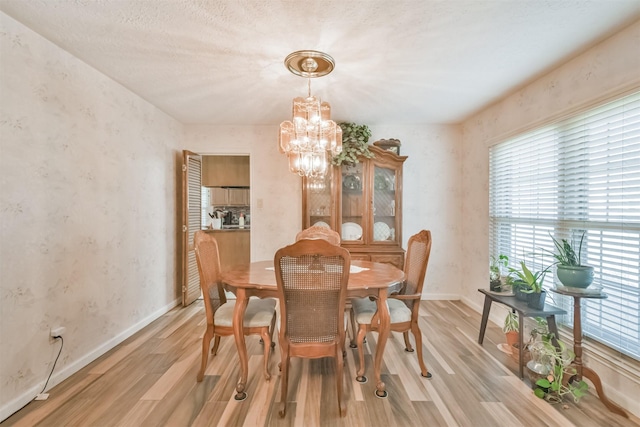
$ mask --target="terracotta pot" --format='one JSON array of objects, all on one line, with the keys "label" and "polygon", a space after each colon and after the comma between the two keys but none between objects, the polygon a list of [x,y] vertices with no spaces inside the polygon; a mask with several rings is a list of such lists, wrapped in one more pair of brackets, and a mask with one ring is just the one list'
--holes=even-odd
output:
[{"label": "terracotta pot", "polygon": [[518,339],[519,335],[517,331],[512,331],[505,333],[507,345],[511,348],[516,344],[518,343]]},{"label": "terracotta pot", "polygon": [[[512,352],[511,356],[515,361],[519,361],[519,349],[517,341],[515,344],[511,346],[511,350]],[[523,358],[523,362],[526,366],[526,364],[531,358],[530,352],[526,346],[524,351]],[[527,345],[525,344],[523,343],[523,345]]]}]

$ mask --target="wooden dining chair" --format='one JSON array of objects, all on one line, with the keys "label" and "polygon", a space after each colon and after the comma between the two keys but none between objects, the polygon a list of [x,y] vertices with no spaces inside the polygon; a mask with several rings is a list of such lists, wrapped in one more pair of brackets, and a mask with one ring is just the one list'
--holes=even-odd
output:
[{"label": "wooden dining chair", "polygon": [[348,251],[323,239],[312,240],[304,239],[280,249],[276,252],[274,261],[280,310],[280,324],[279,333],[282,379],[280,416],[284,417],[286,410],[290,357],[311,358],[334,357],[336,365],[336,374],[338,406],[341,417],[346,414],[346,408],[342,401],[343,379],[343,346],[345,333],[344,320],[344,310],[350,267],[350,255]]},{"label": "wooden dining chair", "polygon": [[312,226],[299,232],[296,236],[296,241],[303,239],[322,239],[326,240],[335,245],[340,245],[341,241],[341,238],[339,233],[326,227],[316,226]]},{"label": "wooden dining chair", "polygon": [[[390,314],[390,331],[403,332],[406,352],[413,352],[408,333],[410,330],[413,334],[416,344],[418,359],[422,376],[428,378],[433,377],[428,371],[423,360],[422,341],[421,333],[418,323],[419,310],[421,295],[432,243],[431,232],[427,230],[423,230],[409,238],[404,266],[405,276],[405,283],[402,290],[399,294],[390,295],[387,300]],[[358,381],[362,382],[366,381],[364,374],[364,355],[363,344],[366,334],[371,331],[377,331],[377,303],[367,298],[356,298],[352,300],[351,320],[353,331],[353,336],[356,336],[355,325],[358,324],[357,343],[351,342],[351,347],[358,346],[359,360]]]},{"label": "wooden dining chair", "polygon": [[[220,277],[220,263],[218,245],[213,233],[208,233],[204,231],[196,231],[194,235],[195,251],[206,315],[207,327],[202,340],[202,355],[201,368],[197,376],[197,381],[202,382],[207,364],[211,339],[216,338],[211,353],[216,356],[221,336],[233,336],[233,316],[235,304],[235,300],[227,300],[226,296]],[[268,370],[270,350],[275,344],[272,340],[276,317],[276,301],[271,298],[268,299],[249,299],[244,318],[244,335],[260,335],[264,345],[264,373],[266,381],[270,379],[270,374]]]}]

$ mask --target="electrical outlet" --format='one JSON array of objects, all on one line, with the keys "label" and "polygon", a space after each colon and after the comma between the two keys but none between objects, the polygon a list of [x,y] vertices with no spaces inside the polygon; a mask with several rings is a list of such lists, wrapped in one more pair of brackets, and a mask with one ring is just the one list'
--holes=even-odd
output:
[{"label": "electrical outlet", "polygon": [[55,338],[62,337],[65,332],[66,332],[66,328],[61,326],[60,327],[52,328],[50,332],[50,336],[53,338]]}]

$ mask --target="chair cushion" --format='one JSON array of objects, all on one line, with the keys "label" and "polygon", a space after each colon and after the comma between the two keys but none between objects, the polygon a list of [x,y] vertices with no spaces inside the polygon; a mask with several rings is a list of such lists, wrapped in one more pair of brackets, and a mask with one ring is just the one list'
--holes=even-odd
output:
[{"label": "chair cushion", "polygon": [[[259,327],[270,326],[275,312],[276,300],[271,298],[262,299],[250,298],[244,316],[244,327]],[[214,315],[214,324],[219,326],[228,327],[232,327],[233,313],[236,301],[234,300],[229,300],[217,309]]]},{"label": "chair cushion", "polygon": [[[377,305],[376,301],[372,301],[368,298],[354,298],[351,301],[357,323],[360,324],[370,324],[373,316],[377,310]],[[411,321],[411,311],[403,301],[397,299],[389,298],[387,300],[390,313],[390,323],[399,323]]]}]

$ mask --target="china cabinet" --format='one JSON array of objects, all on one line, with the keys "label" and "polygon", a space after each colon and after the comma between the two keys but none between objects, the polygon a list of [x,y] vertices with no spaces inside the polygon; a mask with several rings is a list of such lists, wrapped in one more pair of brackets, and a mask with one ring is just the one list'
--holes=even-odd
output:
[{"label": "china cabinet", "polygon": [[341,234],[341,246],[349,250],[353,259],[390,263],[402,269],[404,262],[404,251],[402,247],[402,168],[407,156],[400,156],[391,151],[374,146],[369,147],[374,156],[372,159],[362,158],[359,163],[351,165],[333,166],[324,179],[314,180],[303,178],[303,228],[318,225],[329,227]]}]

